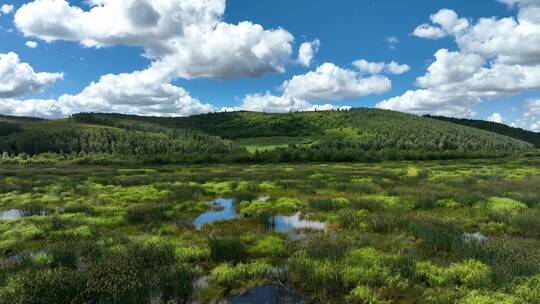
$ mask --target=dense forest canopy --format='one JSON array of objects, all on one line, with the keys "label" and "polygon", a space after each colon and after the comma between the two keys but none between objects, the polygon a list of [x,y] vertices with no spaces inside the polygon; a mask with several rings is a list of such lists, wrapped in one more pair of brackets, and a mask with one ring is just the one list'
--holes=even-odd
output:
[{"label": "dense forest canopy", "polygon": [[462,119],[440,116],[433,116],[427,115],[426,117],[443,121],[445,121],[472,127],[485,130],[518,139],[532,144],[536,147],[540,147],[540,133],[526,130],[519,128],[512,127],[505,124],[492,122],[488,121],[468,119]]},{"label": "dense forest canopy", "polygon": [[[395,159],[433,159],[495,157],[505,156],[533,149],[531,144],[515,138],[476,128],[432,118],[376,109],[355,109],[346,111],[302,112],[280,114],[247,112],[217,113],[176,118],[135,116],[118,114],[86,113],[76,114],[67,119],[47,121],[30,118],[0,117],[0,151],[9,156],[26,155],[39,155],[44,153],[67,154],[99,154],[121,155],[141,157],[149,161],[155,160],[158,155],[161,161],[187,160],[185,155],[195,156],[198,161],[352,161]],[[279,142],[273,149],[245,150],[245,143],[264,141],[267,137]],[[280,138],[286,138],[283,144],[279,145]]]}]

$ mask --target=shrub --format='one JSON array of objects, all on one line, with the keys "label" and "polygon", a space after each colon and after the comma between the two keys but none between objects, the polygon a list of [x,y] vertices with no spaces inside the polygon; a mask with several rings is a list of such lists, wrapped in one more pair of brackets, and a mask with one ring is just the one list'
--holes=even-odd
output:
[{"label": "shrub", "polygon": [[156,223],[162,221],[166,219],[166,211],[169,209],[165,206],[158,206],[138,204],[139,205],[132,205],[127,208],[127,215],[126,217],[129,223]]},{"label": "shrub", "polygon": [[463,237],[463,231],[457,226],[453,224],[444,222],[433,218],[417,218],[410,222],[408,230],[416,237],[422,239],[429,248],[436,251],[450,251],[459,248],[461,245]]},{"label": "shrub", "polygon": [[495,216],[514,215],[519,213],[519,212],[527,209],[527,205],[515,200],[508,198],[493,197],[488,200],[487,205],[489,211]]},{"label": "shrub", "polygon": [[438,207],[452,209],[456,209],[460,207],[462,205],[453,199],[442,199],[437,201],[436,201],[435,205]]},{"label": "shrub", "polygon": [[240,263],[235,266],[226,263],[219,265],[213,269],[209,277],[209,282],[226,290],[228,290],[240,286],[244,283],[251,283],[255,281],[264,281],[270,274],[272,267],[267,263],[260,261],[255,261],[255,262],[247,264]]},{"label": "shrub", "polygon": [[387,304],[392,302],[383,299],[378,293],[378,292],[365,285],[359,285],[352,290],[346,298],[348,303],[369,304]]},{"label": "shrub", "polygon": [[179,265],[174,265],[165,270],[160,279],[160,288],[163,295],[163,302],[166,303],[172,302],[187,303],[194,291],[193,283],[196,278],[197,273],[191,265],[185,264],[177,264]]},{"label": "shrub", "polygon": [[210,255],[213,261],[218,262],[226,262],[237,263],[246,259],[247,254],[245,245],[241,239],[239,235],[228,235],[226,236],[212,236],[208,237],[208,246],[210,250]]},{"label": "shrub", "polygon": [[254,254],[260,256],[275,258],[283,256],[287,253],[287,246],[286,242],[282,239],[276,236],[269,236],[265,238],[257,241],[256,244],[249,250]]},{"label": "shrub", "polygon": [[491,272],[490,267],[476,260],[468,260],[454,264],[448,267],[443,267],[434,265],[430,262],[419,262],[416,266],[416,279],[422,281],[431,287],[456,286],[465,286],[471,288],[487,287],[491,281]]},{"label": "shrub", "polygon": [[364,222],[365,222],[367,215],[367,210],[359,210],[357,211],[348,209],[344,209],[339,211],[337,215],[337,220],[340,226],[347,229],[356,229],[360,230],[365,231],[367,226]]},{"label": "shrub", "polygon": [[459,252],[464,258],[475,259],[491,266],[495,283],[500,284],[506,284],[515,277],[520,276],[534,275],[540,272],[540,254],[538,251],[538,245],[534,242],[526,241],[528,240],[491,238],[482,242],[475,241],[464,243]]},{"label": "shrub", "polygon": [[84,303],[83,298],[86,285],[85,281],[78,272],[60,269],[49,269],[47,270],[39,269],[25,271],[18,275],[10,284],[12,284],[14,293],[10,296],[12,301],[7,303],[30,303],[34,304],[61,303]]},{"label": "shrub", "polygon": [[275,214],[290,214],[295,212],[299,210],[303,205],[300,201],[300,200],[293,198],[281,198],[274,204],[273,209]]},{"label": "shrub", "polygon": [[524,302],[532,304],[540,304],[540,274],[532,277],[524,277],[519,279],[515,282],[514,295],[516,296]]},{"label": "shrub", "polygon": [[491,304],[495,303],[502,304],[516,304],[521,303],[515,297],[499,292],[491,292],[476,290],[472,290],[467,293],[458,303],[465,304]]},{"label": "shrub", "polygon": [[327,211],[338,210],[344,208],[349,207],[351,203],[348,199],[344,198],[337,198],[333,199],[319,199],[311,200],[307,203],[310,208],[322,211]]}]

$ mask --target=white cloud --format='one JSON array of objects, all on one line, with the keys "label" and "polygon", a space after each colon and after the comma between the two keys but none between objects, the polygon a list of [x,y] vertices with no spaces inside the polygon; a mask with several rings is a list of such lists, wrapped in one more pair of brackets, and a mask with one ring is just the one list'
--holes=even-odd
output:
[{"label": "white cloud", "polygon": [[269,92],[263,95],[259,94],[251,94],[246,96],[243,100],[241,106],[228,110],[239,110],[280,113],[303,111],[316,111],[339,109],[351,109],[347,106],[341,107],[328,104],[316,105],[318,104],[313,104],[305,100],[290,97],[280,96],[274,96]]},{"label": "white cloud", "polygon": [[447,33],[442,30],[441,28],[427,24],[424,23],[416,28],[413,33],[413,35],[414,35],[421,38],[432,39],[438,39],[447,36]]},{"label": "white cloud", "polygon": [[12,13],[14,9],[14,6],[9,4],[4,4],[0,6],[0,15],[5,14],[7,15],[8,14]]},{"label": "white cloud", "polygon": [[324,63],[315,70],[302,75],[296,75],[289,80],[284,82],[282,86],[285,97],[309,100],[340,100],[360,97],[373,94],[379,94],[391,90],[391,82],[388,78],[378,75],[362,78],[360,74],[356,72],[338,67],[332,63]]},{"label": "white cloud", "polygon": [[388,73],[397,75],[405,73],[409,71],[410,71],[411,67],[406,64],[399,64],[393,61],[385,66]]},{"label": "white cloud", "polygon": [[386,37],[385,40],[387,43],[390,49],[395,49],[400,40],[399,39],[397,36],[389,36],[391,37]]},{"label": "white cloud", "polygon": [[36,73],[32,67],[27,63],[20,62],[19,56],[15,53],[11,52],[6,54],[0,54],[0,98],[12,98],[22,96],[28,93],[38,93],[55,83],[59,79],[63,79],[63,73],[52,73],[42,72]]},{"label": "white cloud", "polygon": [[[540,6],[539,1],[515,0],[501,0],[509,4],[516,3],[519,10],[517,19],[511,18],[483,18],[471,25],[467,19],[458,17],[454,11],[442,10],[431,16],[434,27],[455,38],[459,50],[453,52],[443,49],[436,52],[434,61],[429,67],[425,75],[417,78],[416,84],[421,88],[415,91],[408,91],[400,96],[381,101],[377,106],[381,108],[398,110],[416,113],[431,113],[455,116],[469,116],[474,114],[473,108],[485,99],[502,97],[521,92],[540,88],[540,48],[535,46],[540,44],[540,18],[536,18],[534,13]],[[423,24],[420,28],[427,28]]]},{"label": "white cloud", "polygon": [[446,9],[442,9],[436,13],[430,16],[430,20],[435,25],[430,25],[426,23],[419,26],[414,30],[413,35],[421,38],[432,39],[437,39],[445,37],[448,35],[457,35],[461,32],[465,30],[469,27],[469,23],[467,19],[463,18],[459,18],[457,14],[452,10]]},{"label": "white cloud", "polygon": [[28,47],[33,49],[36,48],[37,48],[38,44],[37,42],[33,41],[28,41],[24,44]]},{"label": "white cloud", "polygon": [[340,100],[360,97],[372,94],[377,94],[385,92],[391,89],[391,82],[388,78],[376,75],[364,78],[359,73],[338,67],[332,63],[324,63],[315,70],[302,75],[293,76],[290,80],[284,82],[281,87],[283,94],[279,96],[274,95],[269,92],[265,94],[250,94],[246,96],[239,107],[222,109],[225,110],[240,110],[274,112],[308,111],[321,110],[344,109],[350,109],[350,106],[338,106],[330,104],[314,104],[313,101],[326,100]]},{"label": "white cloud", "polygon": [[25,36],[36,37],[49,42],[60,40],[76,41],[87,47],[102,47],[120,44],[132,46],[142,46],[147,57],[154,59],[154,67],[172,79],[177,77],[192,78],[228,79],[243,76],[258,77],[268,73],[283,72],[292,52],[293,35],[283,29],[264,30],[260,25],[249,22],[242,22],[236,25],[223,22],[222,18],[225,8],[225,0],[173,0],[169,1],[151,0],[92,0],[90,10],[85,10],[76,6],[71,6],[66,0],[41,0],[25,4],[15,13],[15,25]]},{"label": "white cloud", "polygon": [[440,49],[435,54],[435,61],[428,67],[427,74],[418,78],[416,84],[423,88],[431,88],[435,87],[443,89],[444,86],[452,86],[457,83],[460,83],[467,80],[477,73],[484,66],[485,61],[481,56],[474,54],[465,54],[458,52],[451,52],[445,49]]},{"label": "white cloud", "polygon": [[398,75],[398,74],[402,74],[409,71],[410,67],[405,64],[401,65],[393,61],[391,63],[387,64],[383,62],[369,62],[363,59],[361,59],[353,62],[352,64],[362,72],[373,74],[379,74],[384,72],[386,73]]},{"label": "white cloud", "polygon": [[531,100],[527,100],[525,104],[526,109],[525,116],[528,117],[536,117],[540,119],[540,99],[529,99]]},{"label": "white cloud", "polygon": [[317,38],[315,41],[302,43],[299,49],[298,60],[297,58],[298,63],[307,67],[311,66],[311,63],[314,56],[318,51],[320,46],[320,42]]},{"label": "white cloud", "polygon": [[283,72],[290,59],[294,37],[287,31],[281,28],[268,30],[257,24],[247,21],[236,24],[230,24],[222,21],[226,0],[88,0],[89,9],[69,4],[66,0],[40,0],[25,4],[16,12],[14,23],[25,36],[38,38],[48,42],[63,40],[78,42],[85,47],[105,47],[117,45],[139,46],[144,49],[144,55],[152,61],[147,69],[130,73],[104,75],[96,82],[89,85],[77,95],[61,95],[57,100],[24,100],[3,98],[0,102],[3,113],[12,113],[37,115],[42,109],[42,116],[65,116],[75,112],[89,111],[171,116],[182,116],[215,111],[214,107],[190,96],[189,92],[171,83],[178,78],[190,79],[194,78],[229,79],[243,76],[258,77],[268,73]]},{"label": "white cloud", "polygon": [[384,70],[385,66],[386,66],[384,62],[369,62],[364,59],[359,59],[361,60],[357,60],[352,63],[356,68],[362,72],[364,72],[372,74],[379,74]]},{"label": "white cloud", "polygon": [[204,104],[189,95],[187,91],[182,88],[163,81],[161,75],[150,69],[146,70],[116,75],[110,74],[102,76],[98,82],[93,82],[81,92],[75,95],[64,94],[55,100],[30,99],[26,100],[8,99],[0,99],[0,112],[5,114],[26,115],[45,117],[61,117],[80,112],[111,112],[144,115],[169,116],[184,116],[209,112],[215,110],[211,104]]},{"label": "white cloud", "polygon": [[499,113],[492,113],[487,119],[488,121],[502,124],[503,122],[504,124],[504,120],[501,114]]}]

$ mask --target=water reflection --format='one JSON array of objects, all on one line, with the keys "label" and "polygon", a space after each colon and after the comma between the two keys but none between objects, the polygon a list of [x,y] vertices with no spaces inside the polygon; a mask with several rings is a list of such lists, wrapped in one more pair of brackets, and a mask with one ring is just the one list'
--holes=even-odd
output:
[{"label": "water reflection", "polygon": [[326,226],[325,222],[307,220],[301,218],[301,213],[297,212],[295,215],[289,216],[277,215],[273,217],[273,226],[275,231],[280,232],[288,232],[297,229],[305,229],[320,230],[324,230]]},{"label": "water reflection", "polygon": [[0,219],[5,220],[15,220],[19,219],[23,217],[36,216],[44,216],[49,214],[49,211],[47,209],[39,208],[26,208],[22,209],[12,209],[0,212]]},{"label": "water reflection", "polygon": [[271,304],[275,303],[286,304],[297,304],[306,303],[304,296],[293,291],[289,289],[274,283],[274,284],[258,287],[240,295],[238,295],[230,299],[227,303],[234,304],[261,303],[266,303]]},{"label": "water reflection", "polygon": [[213,209],[204,213],[195,219],[193,223],[198,229],[200,229],[205,225],[213,223],[219,221],[224,221],[236,219],[238,215],[236,208],[234,199],[227,199],[219,198],[212,202],[211,203]]}]

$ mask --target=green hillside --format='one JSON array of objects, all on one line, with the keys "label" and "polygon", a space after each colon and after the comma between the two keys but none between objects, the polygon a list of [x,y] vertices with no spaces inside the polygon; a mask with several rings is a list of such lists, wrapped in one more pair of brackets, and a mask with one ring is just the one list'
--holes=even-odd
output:
[{"label": "green hillside", "polygon": [[31,155],[46,153],[70,154],[75,153],[98,153],[128,155],[193,154],[229,154],[244,153],[245,150],[233,142],[191,130],[168,129],[164,128],[152,131],[143,131],[119,128],[109,126],[74,122],[67,120],[17,120],[18,123],[10,122],[2,122],[0,117],[0,151],[15,155],[23,153]]},{"label": "green hillside", "polygon": [[498,123],[480,120],[464,119],[453,118],[441,116],[429,116],[429,115],[425,117],[445,121],[476,128],[485,130],[517,139],[533,144],[536,147],[540,147],[540,133],[512,127],[505,124]]},{"label": "green hillside", "polygon": [[147,117],[116,114],[82,113],[62,120],[41,120],[29,118],[0,117],[0,151],[7,157],[51,153],[70,156],[102,154],[114,156],[118,159],[128,155],[131,160],[151,162],[218,161],[280,162],[297,161],[362,161],[404,159],[435,159],[501,157],[532,149],[531,144],[500,134],[436,119],[377,109],[355,109],[348,111],[307,112],[277,114],[248,112],[216,113],[179,118]]},{"label": "green hillside", "polygon": [[[297,144],[304,143],[308,137],[310,146],[325,146],[338,144],[363,150],[380,150],[384,149],[440,151],[449,150],[477,151],[481,150],[494,151],[504,151],[525,149],[529,147],[527,143],[497,134],[448,122],[396,112],[376,109],[356,109],[348,111],[306,112],[278,114],[248,112],[216,113],[179,118],[142,117],[113,114],[79,114],[73,116],[73,120],[78,122],[93,123],[115,126],[123,125],[142,126],[158,125],[172,128],[196,130],[229,139],[241,140],[245,145],[250,143],[244,139],[254,138],[285,137],[288,144],[294,143],[291,138],[299,138]],[[272,145],[280,145],[274,141]]]}]

